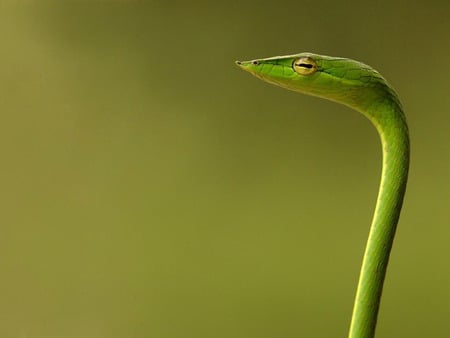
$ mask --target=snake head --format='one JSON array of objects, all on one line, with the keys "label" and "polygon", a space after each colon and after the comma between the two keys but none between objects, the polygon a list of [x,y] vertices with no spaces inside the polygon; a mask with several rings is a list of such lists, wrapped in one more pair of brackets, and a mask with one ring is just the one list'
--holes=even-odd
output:
[{"label": "snake head", "polygon": [[398,102],[396,95],[392,88],[378,72],[369,66],[351,59],[332,57],[308,53],[300,53],[292,55],[272,57],[247,61],[235,61],[239,67],[264,81],[290,90],[331,100],[347,105],[359,111],[368,110],[368,103],[375,102],[386,99]]}]

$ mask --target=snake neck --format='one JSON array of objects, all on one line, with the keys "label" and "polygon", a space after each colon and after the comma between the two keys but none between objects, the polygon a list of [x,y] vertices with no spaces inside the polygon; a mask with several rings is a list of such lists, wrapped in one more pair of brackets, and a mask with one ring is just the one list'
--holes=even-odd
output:
[{"label": "snake neck", "polygon": [[408,175],[410,150],[409,134],[405,116],[400,105],[396,102],[391,100],[386,100],[383,104],[374,106],[375,111],[369,112],[373,119],[372,121],[379,132],[382,148],[383,162],[381,180],[374,217],[372,223],[372,229],[371,233],[376,230],[391,232],[393,237],[397,225],[405,193]]},{"label": "snake neck", "polygon": [[386,99],[380,103],[373,105],[364,113],[372,122],[378,130],[382,145],[383,163],[381,181],[376,206],[364,257],[355,303],[354,312],[364,318],[356,323],[352,322],[349,338],[368,338],[374,335],[377,316],[390,253],[392,246],[406,188],[409,164],[409,135],[405,117],[400,104],[396,101]]}]

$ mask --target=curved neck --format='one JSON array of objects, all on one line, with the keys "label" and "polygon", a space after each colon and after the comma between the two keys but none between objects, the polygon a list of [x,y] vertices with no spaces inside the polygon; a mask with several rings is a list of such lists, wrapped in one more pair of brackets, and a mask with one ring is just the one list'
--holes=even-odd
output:
[{"label": "curved neck", "polygon": [[351,338],[374,338],[375,329],[385,275],[399,217],[406,188],[409,164],[409,140],[408,129],[403,112],[399,104],[389,99],[379,104],[370,107],[364,113],[372,122],[379,132],[382,146],[383,162],[382,174],[378,198],[362,265],[354,307],[349,336]]}]

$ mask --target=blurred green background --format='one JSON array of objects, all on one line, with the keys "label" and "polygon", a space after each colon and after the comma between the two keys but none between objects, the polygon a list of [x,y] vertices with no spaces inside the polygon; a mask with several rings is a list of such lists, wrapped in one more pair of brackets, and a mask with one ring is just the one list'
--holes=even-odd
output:
[{"label": "blurred green background", "polygon": [[450,132],[449,1],[261,1],[160,1],[0,1],[0,153],[0,337],[37,338],[115,337],[192,338],[346,337],[358,274],[379,183],[381,153],[376,131],[365,118],[348,108],[267,85],[236,68],[233,61],[306,51],[353,58],[374,66],[396,87],[411,123],[412,163],[409,185],[385,287],[377,337],[450,337],[450,219]]}]

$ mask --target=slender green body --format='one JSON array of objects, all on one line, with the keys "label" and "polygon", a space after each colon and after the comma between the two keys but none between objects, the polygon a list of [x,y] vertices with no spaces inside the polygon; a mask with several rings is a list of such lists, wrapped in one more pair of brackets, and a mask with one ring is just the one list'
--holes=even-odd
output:
[{"label": "slender green body", "polygon": [[399,100],[394,90],[381,75],[369,66],[350,59],[329,57],[308,53],[301,53],[294,55],[284,56],[241,62],[236,62],[240,67],[267,82],[301,93],[322,97],[348,106],[364,114],[375,126],[380,136],[383,156],[382,175],[376,207],[367,243],[360,275],[349,334],[349,338],[374,338],[377,318],[385,275],[406,188],[409,164],[409,139],[407,123]]}]

